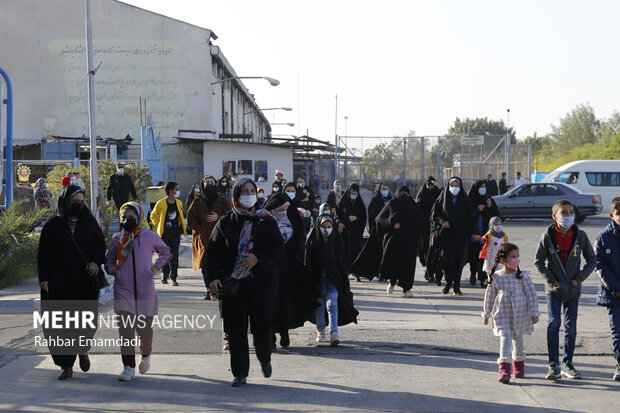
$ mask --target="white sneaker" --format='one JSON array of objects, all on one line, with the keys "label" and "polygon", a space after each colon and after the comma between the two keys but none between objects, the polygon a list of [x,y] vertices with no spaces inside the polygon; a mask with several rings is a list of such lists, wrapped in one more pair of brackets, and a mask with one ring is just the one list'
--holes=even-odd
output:
[{"label": "white sneaker", "polygon": [[388,281],[387,292],[386,290],[387,294],[392,294],[394,290],[395,286],[391,285]]},{"label": "white sneaker", "polygon": [[339,336],[337,332],[332,332],[334,333],[330,333],[330,345],[332,346],[336,346],[341,343]]},{"label": "white sneaker", "polygon": [[150,355],[148,356],[141,356],[141,358],[140,362],[138,366],[138,370],[140,374],[145,374],[149,371],[150,367]]},{"label": "white sneaker", "polygon": [[326,334],[325,330],[320,330],[322,331],[317,331],[316,340],[315,338],[316,343],[320,343],[321,342],[326,341]]},{"label": "white sneaker", "polygon": [[131,381],[135,376],[135,368],[131,368],[130,366],[125,366],[123,371],[120,375],[118,379],[120,381]]},{"label": "white sneaker", "polygon": [[413,298],[414,296],[413,292],[410,290],[406,291],[404,293],[405,298],[406,297]]}]

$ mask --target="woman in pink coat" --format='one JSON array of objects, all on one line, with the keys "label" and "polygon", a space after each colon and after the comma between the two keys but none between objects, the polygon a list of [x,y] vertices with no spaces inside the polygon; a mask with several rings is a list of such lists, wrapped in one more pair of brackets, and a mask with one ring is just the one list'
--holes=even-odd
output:
[{"label": "woman in pink coat", "polygon": [[[106,271],[115,277],[114,290],[114,309],[118,317],[120,338],[125,342],[134,339],[136,332],[140,340],[141,360],[138,369],[141,374],[145,374],[149,369],[153,335],[152,323],[154,315],[158,314],[158,304],[155,289],[154,276],[170,258],[169,248],[158,235],[148,228],[142,207],[136,201],[123,204],[119,212],[122,231],[115,235],[106,254]],[[135,377],[135,346],[122,345],[121,352],[124,369],[119,377],[120,381],[129,381]],[[151,263],[154,252],[158,255],[156,263]]]}]

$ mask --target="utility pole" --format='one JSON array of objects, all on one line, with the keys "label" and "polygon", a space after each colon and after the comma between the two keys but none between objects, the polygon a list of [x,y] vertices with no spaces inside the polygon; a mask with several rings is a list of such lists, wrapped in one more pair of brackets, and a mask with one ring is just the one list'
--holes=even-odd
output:
[{"label": "utility pole", "polygon": [[85,0],[86,16],[86,24],[87,60],[88,82],[88,97],[89,105],[88,109],[89,121],[90,149],[90,175],[91,203],[90,207],[92,213],[97,220],[99,220],[98,202],[98,183],[97,162],[96,135],[95,112],[94,79],[94,75],[96,71],[93,66],[92,26],[90,18],[90,0]]},{"label": "utility pole", "polygon": [[339,141],[337,129],[338,117],[337,113],[338,111],[338,97],[336,93],[335,98],[335,136],[334,159],[334,181],[338,179],[339,179],[338,157]]},{"label": "utility pole", "polygon": [[406,185],[406,174],[407,154],[407,137],[406,137],[404,138],[403,139],[403,170],[402,181],[402,185]]}]

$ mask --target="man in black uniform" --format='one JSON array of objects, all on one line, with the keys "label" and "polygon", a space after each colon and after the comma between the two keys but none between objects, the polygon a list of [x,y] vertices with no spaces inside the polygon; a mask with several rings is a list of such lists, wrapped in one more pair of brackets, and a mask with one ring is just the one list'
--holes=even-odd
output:
[{"label": "man in black uniform", "polygon": [[486,180],[486,193],[490,198],[499,194],[497,181],[494,180],[491,173],[489,173]]},{"label": "man in black uniform", "polygon": [[113,198],[114,202],[118,210],[125,203],[129,201],[130,192],[133,197],[132,199],[137,200],[137,196],[133,180],[130,176],[124,173],[124,165],[120,163],[117,166],[117,173],[110,176],[107,188],[107,202],[110,206]]},{"label": "man in black uniform", "polygon": [[502,176],[499,182],[499,194],[502,195],[508,191],[508,187],[506,179],[506,173],[504,172],[503,171]]}]

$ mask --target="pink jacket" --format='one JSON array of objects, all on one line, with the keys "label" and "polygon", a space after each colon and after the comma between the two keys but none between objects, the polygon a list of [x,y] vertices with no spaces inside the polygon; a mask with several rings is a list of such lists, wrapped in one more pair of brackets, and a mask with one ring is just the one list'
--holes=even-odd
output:
[{"label": "pink jacket", "polygon": [[[158,255],[155,265],[160,268],[168,261],[170,255],[169,248],[155,232],[147,229],[142,229],[134,240],[132,256],[130,254],[120,267],[117,266],[117,252],[119,241],[124,232],[120,232],[115,235],[106,254],[105,268],[108,273],[118,269],[114,285],[114,311],[125,311],[135,314],[150,316],[158,313],[157,296],[155,290],[154,276],[151,270],[153,264],[152,259],[154,252]],[[138,303],[136,307],[135,298],[133,264],[133,255],[136,257],[136,282]]]}]

